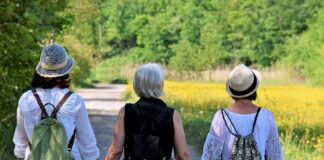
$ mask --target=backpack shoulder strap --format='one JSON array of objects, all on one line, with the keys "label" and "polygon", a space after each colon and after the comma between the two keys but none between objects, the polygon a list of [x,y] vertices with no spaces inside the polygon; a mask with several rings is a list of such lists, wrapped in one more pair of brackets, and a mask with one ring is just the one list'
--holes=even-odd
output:
[{"label": "backpack shoulder strap", "polygon": [[[235,136],[239,136],[239,135],[234,125],[226,111],[223,109],[221,109],[222,116],[223,120],[224,121],[227,128],[231,134]],[[225,113],[230,122],[234,129],[236,133],[233,133],[229,127],[225,118],[224,113]]]},{"label": "backpack shoulder strap", "polygon": [[[56,117],[57,113],[66,101],[74,92],[70,91],[68,91],[64,96],[57,106],[55,108],[51,115],[51,117],[56,119]],[[74,142],[76,134],[76,129],[74,129],[74,131],[68,143],[68,151],[72,151],[72,149]]]},{"label": "backpack shoulder strap", "polygon": [[256,123],[258,115],[261,109],[261,107],[259,107],[256,113],[256,115],[254,119],[252,131],[253,134],[254,130]]},{"label": "backpack shoulder strap", "polygon": [[[51,117],[56,119],[56,115],[59,110],[63,105],[66,101],[74,92],[70,91],[68,91],[64,96],[60,102],[59,103],[54,110],[51,115]],[[72,150],[72,149],[74,142],[77,130],[76,132],[76,129],[74,129],[74,131],[68,143],[68,151],[71,152]]]},{"label": "backpack shoulder strap", "polygon": [[59,103],[55,108],[50,117],[53,118],[57,119],[56,118],[56,115],[59,110],[63,105],[66,101],[73,93],[72,91],[68,91],[68,94],[67,92]]},{"label": "backpack shoulder strap", "polygon": [[74,129],[74,132],[70,140],[69,139],[68,147],[68,151],[72,151],[72,149],[74,142],[76,134],[76,129]]},{"label": "backpack shoulder strap", "polygon": [[32,92],[41,110],[42,116],[42,118],[49,118],[49,116],[45,109],[43,104],[36,90],[36,88],[35,90],[33,87]]}]

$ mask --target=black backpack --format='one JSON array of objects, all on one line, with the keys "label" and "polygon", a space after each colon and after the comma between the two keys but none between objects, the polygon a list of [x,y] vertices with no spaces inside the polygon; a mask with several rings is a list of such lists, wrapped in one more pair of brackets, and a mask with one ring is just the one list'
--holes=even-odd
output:
[{"label": "black backpack", "polygon": [[133,146],[134,146],[133,150],[132,159],[141,160],[145,160],[143,159],[150,160],[163,160],[163,153],[160,147],[160,137],[156,134],[155,133],[157,132],[156,128],[156,121],[160,120],[161,118],[162,113],[166,111],[166,109],[163,109],[160,114],[153,116],[145,116],[146,115],[140,111],[142,110],[138,108],[140,115],[144,116],[146,120],[143,122],[140,128],[140,132],[139,133],[134,135],[134,139]]}]

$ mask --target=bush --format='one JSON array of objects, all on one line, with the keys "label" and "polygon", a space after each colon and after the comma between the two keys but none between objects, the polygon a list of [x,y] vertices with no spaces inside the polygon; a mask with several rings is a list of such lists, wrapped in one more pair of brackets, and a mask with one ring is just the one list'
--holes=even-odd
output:
[{"label": "bush", "polygon": [[0,145],[0,155],[1,159],[14,159],[13,150],[14,146],[12,142],[12,139],[15,126],[15,116],[18,100],[21,94],[29,88],[29,83],[33,74],[42,46],[39,44],[44,44],[48,38],[55,38],[54,32],[59,32],[68,21],[63,15],[57,13],[62,12],[67,5],[67,0],[53,1],[36,0],[34,1],[13,1],[5,0],[0,2],[0,74]]},{"label": "bush", "polygon": [[127,77],[121,74],[122,70],[123,72],[124,67],[129,67],[126,65],[131,65],[132,63],[132,61],[130,57],[124,56],[117,56],[107,59],[100,64],[95,67],[92,71],[90,80],[94,82],[105,83],[114,83],[119,82],[123,83],[123,84],[127,82]]}]

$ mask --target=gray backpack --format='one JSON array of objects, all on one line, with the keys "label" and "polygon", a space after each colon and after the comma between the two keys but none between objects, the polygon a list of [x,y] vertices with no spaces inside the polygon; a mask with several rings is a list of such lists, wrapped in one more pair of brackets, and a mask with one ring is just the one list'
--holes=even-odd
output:
[{"label": "gray backpack", "polygon": [[[223,119],[227,128],[231,134],[235,136],[235,138],[232,145],[231,150],[230,156],[230,160],[261,160],[261,155],[258,149],[257,144],[253,136],[253,133],[257,119],[259,113],[261,109],[262,108],[259,108],[254,119],[252,131],[249,135],[245,136],[243,136],[239,135],[235,127],[227,113],[224,109],[221,110]],[[225,118],[224,113],[225,113],[228,119],[233,127],[235,131],[235,133],[231,131],[231,130],[228,125]]]}]

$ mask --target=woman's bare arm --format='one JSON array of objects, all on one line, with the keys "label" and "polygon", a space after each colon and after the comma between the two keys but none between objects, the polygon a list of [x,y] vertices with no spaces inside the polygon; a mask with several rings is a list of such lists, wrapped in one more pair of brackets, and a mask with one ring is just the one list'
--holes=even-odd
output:
[{"label": "woman's bare arm", "polygon": [[182,121],[180,116],[178,112],[176,111],[174,111],[173,119],[174,125],[174,143],[176,159],[179,160],[190,160],[192,159],[190,154],[187,148],[187,146],[184,132],[183,127]]},{"label": "woman's bare arm", "polygon": [[112,144],[109,148],[106,158],[106,160],[119,160],[121,156],[123,151],[123,147],[125,139],[124,122],[125,111],[125,107],[122,107],[119,112],[119,113],[115,127],[114,132],[114,136]]}]

